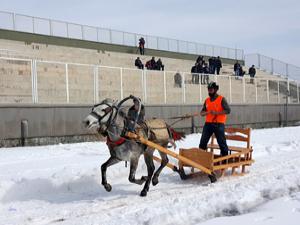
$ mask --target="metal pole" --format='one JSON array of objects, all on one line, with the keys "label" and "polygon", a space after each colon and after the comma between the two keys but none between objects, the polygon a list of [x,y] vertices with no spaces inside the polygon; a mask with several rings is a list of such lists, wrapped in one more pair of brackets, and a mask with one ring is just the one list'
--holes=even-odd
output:
[{"label": "metal pole", "polygon": [[144,85],[144,70],[145,69],[141,70],[141,83],[142,81],[141,85],[142,89],[143,100],[144,102],[147,100],[145,100]]},{"label": "metal pole", "polygon": [[229,75],[229,91],[230,103],[232,103],[232,87],[231,82],[231,78]]},{"label": "metal pole", "polygon": [[289,91],[288,82],[288,78],[286,78],[287,80],[286,90],[286,94],[285,109],[285,126],[289,125],[288,124],[288,114],[287,116],[288,112],[288,101]]},{"label": "metal pole", "polygon": [[243,103],[247,102],[246,101],[246,96],[244,95],[246,95],[245,91],[246,93],[245,88],[245,78],[243,75]]},{"label": "metal pole", "polygon": [[163,72],[164,80],[164,102],[166,105],[167,101],[167,97],[166,86],[166,71]]},{"label": "metal pole", "polygon": [[278,85],[277,89],[278,93],[278,103],[280,103],[280,83],[279,79],[277,83]]},{"label": "metal pole", "polygon": [[50,19],[49,21],[50,35],[53,36],[53,32],[52,21]]},{"label": "metal pole", "polygon": [[97,40],[99,43],[99,29],[97,27]]},{"label": "metal pole", "polygon": [[256,97],[255,95],[256,99],[256,105],[258,102],[258,96],[257,83],[258,79],[255,79],[254,77],[255,85],[255,89]]},{"label": "metal pole", "polygon": [[32,103],[35,103],[35,90],[34,75],[34,67],[33,63],[34,64],[33,60],[31,60],[31,75],[32,89]]},{"label": "metal pole", "polygon": [[179,40],[177,40],[177,51],[178,53],[180,49],[179,46]]},{"label": "metal pole", "polygon": [[33,33],[35,33],[34,22],[34,17],[32,17],[32,27]]},{"label": "metal pole", "polygon": [[12,18],[13,26],[13,30],[16,30],[16,24],[15,17],[15,13],[12,13]]},{"label": "metal pole", "polygon": [[67,36],[69,39],[69,25],[70,24],[66,23],[67,32]]},{"label": "metal pole", "polygon": [[144,70],[144,86],[145,100],[145,104],[147,101],[147,72],[148,71]]},{"label": "metal pole", "polygon": [[267,88],[266,86],[267,92],[267,103],[271,102],[270,101],[269,92],[269,81],[267,78],[266,83]]},{"label": "metal pole", "polygon": [[109,35],[110,43],[112,43],[112,32],[110,28],[109,30]]},{"label": "metal pole", "polygon": [[34,74],[35,88],[35,103],[38,103],[38,93],[37,78],[38,74],[37,73],[37,63],[35,59],[34,62]]},{"label": "metal pole", "polygon": [[183,103],[187,102],[186,101],[185,85],[185,73],[183,73],[182,85],[183,91]]},{"label": "metal pole", "polygon": [[299,83],[297,81],[297,99],[298,105],[300,100],[299,97],[299,90],[300,92],[299,87]]},{"label": "metal pole", "polygon": [[81,25],[82,39],[83,41],[85,39],[84,32],[84,27],[85,26]]},{"label": "metal pole", "polygon": [[121,94],[120,92],[121,96],[121,99],[123,99],[123,68],[120,68],[120,90]]},{"label": "metal pole", "polygon": [[260,54],[257,54],[258,58],[258,68],[261,68],[261,58]]},{"label": "metal pole", "polygon": [[67,102],[68,104],[70,99],[69,98],[69,85],[68,70],[68,65],[66,62],[65,67],[65,71],[66,75],[65,73],[66,77],[65,75],[66,83],[66,94]]},{"label": "metal pole", "polygon": [[275,59],[271,58],[271,73],[273,76],[274,72],[274,60]]},{"label": "metal pole", "polygon": [[200,94],[199,98],[200,96],[200,102],[202,102],[202,86],[203,85],[199,84],[199,93],[200,91],[199,96]]},{"label": "metal pole", "polygon": [[94,69],[94,103],[98,103],[99,101],[99,96],[98,91],[99,93],[98,82],[98,66],[95,66]]}]

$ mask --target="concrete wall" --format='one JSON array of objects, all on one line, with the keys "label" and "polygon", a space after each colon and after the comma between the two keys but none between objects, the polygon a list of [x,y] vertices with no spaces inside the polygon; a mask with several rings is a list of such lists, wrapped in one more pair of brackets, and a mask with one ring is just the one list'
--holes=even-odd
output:
[{"label": "concrete wall", "polygon": [[[58,105],[54,106],[40,105],[0,105],[0,146],[16,146],[21,144],[21,120],[28,120],[28,138],[26,141],[28,145],[47,144],[85,141],[90,140],[95,140],[98,138],[90,132],[86,130],[81,122],[90,111],[92,106],[84,105]],[[270,105],[232,105],[232,112],[228,119],[227,126],[249,126],[254,128],[275,127],[280,125],[280,120],[284,118],[284,105]],[[170,105],[166,106],[156,105],[146,105],[146,117],[166,118],[199,111],[200,105]],[[300,120],[300,105],[291,105],[288,106],[288,114],[289,124],[292,125]],[[189,119],[176,124],[176,128],[182,129],[188,132],[191,130],[191,120]],[[195,118],[195,124],[198,132],[203,124],[203,118]],[[169,124],[173,121],[168,120]]]}]

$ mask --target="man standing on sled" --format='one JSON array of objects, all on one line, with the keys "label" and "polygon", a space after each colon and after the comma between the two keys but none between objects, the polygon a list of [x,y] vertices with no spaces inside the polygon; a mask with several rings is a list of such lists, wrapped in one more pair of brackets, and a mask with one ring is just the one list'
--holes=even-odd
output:
[{"label": "man standing on sled", "polygon": [[218,143],[220,147],[222,157],[228,155],[228,147],[226,142],[225,133],[225,129],[226,115],[230,113],[231,110],[226,100],[223,96],[217,94],[219,87],[215,82],[210,82],[208,85],[208,93],[209,97],[205,101],[202,109],[200,115],[202,116],[206,116],[205,124],[203,128],[202,134],[199,146],[199,148],[206,150],[208,142],[213,133],[215,135]]}]

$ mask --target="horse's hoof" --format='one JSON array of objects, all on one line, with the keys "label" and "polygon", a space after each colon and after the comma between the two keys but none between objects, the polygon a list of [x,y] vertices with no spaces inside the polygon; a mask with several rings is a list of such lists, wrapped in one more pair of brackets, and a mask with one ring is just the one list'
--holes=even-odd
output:
[{"label": "horse's hoof", "polygon": [[157,185],[159,183],[158,178],[159,177],[154,177],[153,176],[152,181],[153,186]]},{"label": "horse's hoof", "polygon": [[112,189],[111,185],[109,184],[104,184],[104,187],[107,192],[110,192]]},{"label": "horse's hoof", "polygon": [[211,174],[213,175],[208,175],[209,179],[210,179],[211,183],[215,183],[217,180],[217,178],[215,174]]},{"label": "horse's hoof", "polygon": [[147,196],[147,191],[146,190],[142,190],[140,194],[141,197],[143,197]]}]

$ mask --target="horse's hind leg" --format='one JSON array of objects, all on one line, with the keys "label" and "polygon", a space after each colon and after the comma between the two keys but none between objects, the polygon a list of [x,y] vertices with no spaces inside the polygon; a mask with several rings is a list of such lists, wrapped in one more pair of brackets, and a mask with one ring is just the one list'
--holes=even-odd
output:
[{"label": "horse's hind leg", "polygon": [[143,190],[142,190],[140,195],[142,196],[146,196],[148,191],[149,191],[149,187],[150,185],[151,179],[153,175],[155,168],[153,161],[153,151],[154,150],[150,149],[144,153],[144,156],[145,162],[147,166],[148,176],[145,184]]},{"label": "horse's hind leg", "polygon": [[130,159],[130,171],[129,178],[128,178],[131,183],[133,183],[141,185],[145,182],[147,178],[143,176],[142,175],[141,179],[136,179],[135,176],[136,170],[138,166],[139,157],[141,156],[137,156]]},{"label": "horse's hind leg", "polygon": [[161,164],[160,166],[154,174],[152,179],[152,183],[154,186],[158,184],[159,180],[158,182],[158,178],[160,174],[164,167],[168,164],[169,160],[167,156],[168,155],[164,153],[159,151],[159,153],[161,157]]},{"label": "horse's hind leg", "polygon": [[119,160],[118,159],[114,157],[110,157],[104,164],[102,164],[101,168],[102,180],[102,184],[106,190],[106,191],[110,192],[112,188],[110,184],[108,183],[107,182],[106,175],[106,171],[108,167],[117,163],[121,161]]}]

